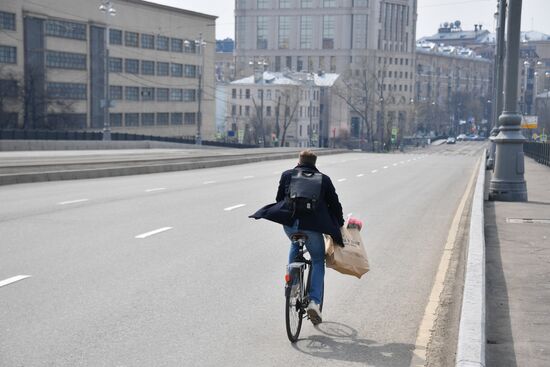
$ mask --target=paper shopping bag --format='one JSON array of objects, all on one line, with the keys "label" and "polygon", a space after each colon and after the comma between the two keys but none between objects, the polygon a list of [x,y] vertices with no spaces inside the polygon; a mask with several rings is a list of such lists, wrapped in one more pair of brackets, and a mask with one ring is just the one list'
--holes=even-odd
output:
[{"label": "paper shopping bag", "polygon": [[345,225],[341,230],[344,243],[344,247],[337,245],[330,236],[325,236],[326,258],[326,266],[335,270],[343,274],[352,275],[359,278],[369,271],[369,264],[367,256],[360,233],[358,228],[348,228]]}]

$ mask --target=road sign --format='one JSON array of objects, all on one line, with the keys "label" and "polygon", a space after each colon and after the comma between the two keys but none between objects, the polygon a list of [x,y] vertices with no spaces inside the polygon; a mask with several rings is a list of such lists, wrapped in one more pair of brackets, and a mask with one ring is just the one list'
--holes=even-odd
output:
[{"label": "road sign", "polygon": [[546,143],[548,140],[547,134],[542,134],[540,137],[541,142]]}]

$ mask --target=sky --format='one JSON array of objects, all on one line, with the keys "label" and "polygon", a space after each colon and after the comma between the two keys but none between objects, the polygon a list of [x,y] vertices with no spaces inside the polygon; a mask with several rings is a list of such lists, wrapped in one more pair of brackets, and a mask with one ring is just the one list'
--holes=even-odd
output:
[{"label": "sky", "polygon": [[[496,9],[497,0],[418,0],[417,38],[436,34],[440,23],[461,20],[463,29],[473,29],[475,24],[483,24],[485,29],[494,30],[494,13]],[[222,39],[227,37],[234,38],[234,0],[147,0],[154,2],[195,11],[218,16],[216,24],[216,39]],[[550,23],[548,19],[550,12],[550,0],[523,0],[522,23],[522,30],[528,31],[534,30],[550,34]]]}]

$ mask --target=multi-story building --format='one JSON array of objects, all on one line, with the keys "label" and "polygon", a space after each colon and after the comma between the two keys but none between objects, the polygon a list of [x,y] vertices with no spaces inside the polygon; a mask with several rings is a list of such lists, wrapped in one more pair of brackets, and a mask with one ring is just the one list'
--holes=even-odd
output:
[{"label": "multi-story building", "polygon": [[[284,70],[316,72],[321,71],[341,74],[343,78],[354,79],[355,73],[372,75],[375,79],[380,72],[391,76],[375,87],[393,94],[384,103],[380,103],[378,93],[368,93],[371,98],[372,119],[377,119],[373,126],[390,125],[410,121],[412,116],[409,101],[413,96],[416,19],[417,0],[237,0],[235,14],[236,50],[236,63],[237,77],[243,77],[253,72],[250,60],[254,64],[257,59],[265,60],[269,71],[279,72]],[[360,119],[360,124],[365,124],[365,118],[351,115],[346,127],[351,131],[351,118]]]},{"label": "multi-story building", "polygon": [[[338,74],[322,74],[290,72],[257,72],[253,75],[230,83],[227,87],[227,113],[226,122],[228,137],[232,137],[235,141],[249,143],[260,143],[264,140],[267,145],[277,145],[298,147],[317,146],[327,146],[330,139],[335,139],[339,137],[341,129],[346,128],[348,116],[348,110],[341,99],[331,95],[331,90],[339,78]],[[335,131],[331,137],[330,131]]]},{"label": "multi-story building", "polygon": [[[0,3],[0,77],[3,85],[17,85],[23,90],[18,101],[12,97],[12,102],[2,105],[11,112],[10,119],[1,121],[1,127],[21,127],[33,129],[85,129],[102,130],[104,123],[106,93],[110,98],[110,125],[113,131],[119,131],[153,135],[195,137],[199,126],[204,139],[212,139],[214,132],[214,84],[215,16],[208,15],[139,0],[119,0],[115,2],[79,0],[43,0],[39,2],[24,0],[13,0]],[[99,8],[101,4],[113,6],[111,12],[101,12]],[[107,63],[109,86],[107,93],[105,67]],[[198,93],[201,80],[203,93]]]},{"label": "multi-story building", "polygon": [[416,60],[416,81],[415,96],[412,101],[416,111],[416,122],[433,131],[445,134],[458,131],[458,127],[465,122],[479,126],[483,122],[487,123],[490,117],[492,92],[490,88],[491,82],[492,62],[475,54],[472,50],[460,47],[448,46],[439,46],[434,43],[420,41],[417,45]]}]

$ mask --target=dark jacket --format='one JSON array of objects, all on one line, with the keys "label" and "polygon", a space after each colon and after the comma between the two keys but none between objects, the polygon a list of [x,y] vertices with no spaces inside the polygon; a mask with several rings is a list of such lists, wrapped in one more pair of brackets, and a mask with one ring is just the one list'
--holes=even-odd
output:
[{"label": "dark jacket", "polygon": [[[340,228],[344,223],[342,208],[331,180],[327,175],[323,174],[322,177],[321,198],[314,212],[310,214],[294,215],[293,211],[284,200],[288,191],[293,170],[288,170],[282,173],[280,180],[276,198],[276,203],[270,204],[260,209],[249,218],[258,219],[265,219],[288,226],[292,226],[297,218],[299,221],[299,229],[315,231],[331,235],[335,242],[342,244],[343,242],[341,235]],[[316,167],[308,165],[299,165],[295,168],[303,168],[319,172]]]}]

